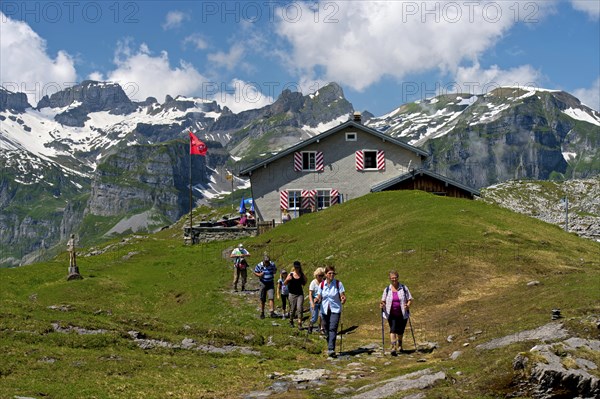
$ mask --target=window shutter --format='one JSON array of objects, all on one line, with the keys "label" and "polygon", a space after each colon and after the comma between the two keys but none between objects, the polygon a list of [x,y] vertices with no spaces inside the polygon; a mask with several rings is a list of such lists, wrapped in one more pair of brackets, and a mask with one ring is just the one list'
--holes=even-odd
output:
[{"label": "window shutter", "polygon": [[356,170],[359,171],[364,170],[364,154],[362,150],[360,150],[355,152],[355,160]]},{"label": "window shutter", "polygon": [[319,151],[317,152],[316,153],[316,170],[319,171],[323,171],[324,169],[324,165],[323,152]]},{"label": "window shutter", "polygon": [[335,189],[331,189],[330,194],[330,201],[331,205],[337,204],[338,203],[339,191]]},{"label": "window shutter", "polygon": [[280,208],[283,210],[287,210],[289,205],[288,198],[288,191],[286,190],[281,190],[280,193]]},{"label": "window shutter", "polygon": [[302,196],[301,203],[301,208],[304,209],[312,209],[316,202],[316,197],[317,191],[315,190],[302,190],[301,195]]},{"label": "window shutter", "polygon": [[385,155],[383,150],[379,150],[377,153],[377,169],[380,170],[385,170]]},{"label": "window shutter", "polygon": [[295,152],[294,155],[294,171],[298,172],[301,171],[302,171],[302,153],[300,152]]}]

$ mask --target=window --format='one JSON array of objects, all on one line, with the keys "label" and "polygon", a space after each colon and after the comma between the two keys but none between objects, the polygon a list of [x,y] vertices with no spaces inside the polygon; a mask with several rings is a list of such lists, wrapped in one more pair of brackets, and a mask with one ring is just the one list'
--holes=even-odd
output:
[{"label": "window", "polygon": [[301,208],[301,190],[288,190],[288,209],[292,210],[296,210]]},{"label": "window", "polygon": [[323,152],[319,151],[306,151],[302,152],[294,152],[294,171],[299,172],[313,171],[322,172],[324,169],[324,161]]},{"label": "window", "polygon": [[346,141],[357,141],[357,133],[355,132],[347,132],[346,135]]},{"label": "window", "polygon": [[302,152],[302,170],[316,170],[316,152]]},{"label": "window", "polygon": [[317,190],[317,209],[323,209],[327,208],[331,206],[331,190]]},{"label": "window", "polygon": [[364,153],[364,169],[376,169],[378,168],[377,163],[377,151],[373,151],[365,150]]}]

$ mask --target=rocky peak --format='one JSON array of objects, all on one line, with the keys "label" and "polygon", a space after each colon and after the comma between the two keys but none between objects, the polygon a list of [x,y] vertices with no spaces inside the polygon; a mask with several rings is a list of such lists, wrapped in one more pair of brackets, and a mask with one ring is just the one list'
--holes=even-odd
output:
[{"label": "rocky peak", "polygon": [[124,115],[133,112],[138,107],[128,97],[119,84],[115,83],[101,82],[87,80],[79,84],[53,94],[50,96],[44,96],[38,104],[37,109],[41,109],[46,107],[57,108],[61,108],[71,106],[71,108],[55,117],[58,122],[68,126],[84,126],[85,120],[88,120],[87,114],[94,112],[106,111],[116,115]]},{"label": "rocky peak", "polygon": [[157,99],[154,97],[147,97],[146,100],[137,103],[139,106],[144,107],[148,107],[158,103]]},{"label": "rocky peak", "polygon": [[332,82],[322,87],[309,96],[309,97],[315,101],[326,103],[334,102],[334,101],[345,98],[343,90],[341,86],[334,82]]},{"label": "rocky peak", "polygon": [[0,87],[0,112],[4,111],[9,110],[19,113],[25,112],[25,109],[32,107],[28,102],[26,94],[22,93],[16,93],[9,91],[2,87]]},{"label": "rocky peak", "polygon": [[274,103],[270,107],[270,114],[278,114],[290,111],[297,112],[302,106],[304,102],[303,95],[299,92],[292,92],[288,89],[285,89]]}]

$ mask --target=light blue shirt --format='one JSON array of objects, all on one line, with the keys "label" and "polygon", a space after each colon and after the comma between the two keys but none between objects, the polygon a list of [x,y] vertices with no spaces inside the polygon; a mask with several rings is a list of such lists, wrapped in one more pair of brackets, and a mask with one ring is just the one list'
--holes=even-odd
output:
[{"label": "light blue shirt", "polygon": [[343,284],[335,279],[333,279],[329,285],[325,279],[323,282],[323,286],[319,285],[318,293],[321,297],[321,314],[327,314],[328,310],[331,309],[331,313],[341,313],[342,307],[340,296],[340,294],[345,292]]}]

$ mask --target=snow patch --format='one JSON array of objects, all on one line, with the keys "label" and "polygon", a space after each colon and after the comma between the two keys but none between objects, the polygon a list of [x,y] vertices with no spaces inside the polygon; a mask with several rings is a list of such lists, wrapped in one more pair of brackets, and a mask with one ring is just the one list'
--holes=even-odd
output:
[{"label": "snow patch", "polygon": [[597,117],[593,116],[581,109],[575,108],[570,108],[565,110],[562,112],[574,119],[586,122],[593,124],[597,126],[600,126],[600,121]]},{"label": "snow patch", "polygon": [[347,121],[348,117],[347,115],[343,115],[331,121],[320,123],[316,127],[312,127],[307,125],[302,126],[301,129],[309,134],[311,137],[322,133]]}]

